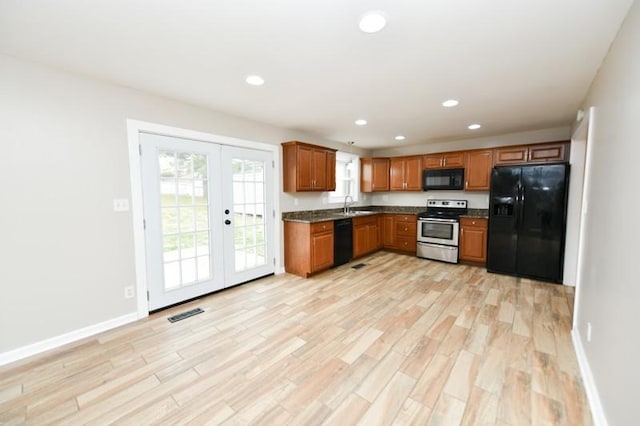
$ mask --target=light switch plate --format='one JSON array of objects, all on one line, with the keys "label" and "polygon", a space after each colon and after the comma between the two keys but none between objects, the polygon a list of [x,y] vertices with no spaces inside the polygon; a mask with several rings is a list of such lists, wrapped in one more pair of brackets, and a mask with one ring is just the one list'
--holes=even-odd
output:
[{"label": "light switch plate", "polygon": [[116,212],[125,212],[129,211],[129,200],[127,199],[114,199],[113,202],[113,210]]}]

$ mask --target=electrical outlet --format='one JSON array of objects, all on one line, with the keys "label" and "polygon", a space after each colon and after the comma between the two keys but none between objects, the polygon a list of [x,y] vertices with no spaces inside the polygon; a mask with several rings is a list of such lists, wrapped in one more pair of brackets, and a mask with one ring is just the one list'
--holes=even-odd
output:
[{"label": "electrical outlet", "polygon": [[388,195],[383,195],[382,198],[383,201],[388,201],[389,199]]},{"label": "electrical outlet", "polygon": [[592,327],[590,322],[587,322],[587,342],[591,342],[592,332]]},{"label": "electrical outlet", "polygon": [[113,210],[116,212],[124,212],[129,211],[129,200],[127,199],[114,199],[113,202]]},{"label": "electrical outlet", "polygon": [[124,296],[126,299],[130,299],[134,297],[134,287],[132,286],[128,286],[124,288]]},{"label": "electrical outlet", "polygon": [[294,205],[297,206],[299,205],[299,201],[298,198],[294,198],[293,201],[294,201]]}]

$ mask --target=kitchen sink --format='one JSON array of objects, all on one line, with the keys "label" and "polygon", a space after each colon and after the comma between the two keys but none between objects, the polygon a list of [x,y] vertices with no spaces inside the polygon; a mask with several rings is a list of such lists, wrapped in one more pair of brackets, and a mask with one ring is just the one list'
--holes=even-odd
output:
[{"label": "kitchen sink", "polygon": [[338,215],[342,216],[351,217],[361,215],[371,214],[376,213],[372,211],[358,210],[353,210],[355,211],[351,211],[348,213],[341,212],[337,213]]}]

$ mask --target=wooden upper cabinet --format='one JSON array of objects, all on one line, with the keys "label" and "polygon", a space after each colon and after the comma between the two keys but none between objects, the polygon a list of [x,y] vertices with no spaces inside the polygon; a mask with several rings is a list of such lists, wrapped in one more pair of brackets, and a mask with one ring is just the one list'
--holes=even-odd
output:
[{"label": "wooden upper cabinet", "polygon": [[413,156],[409,157],[395,157],[390,159],[390,191],[420,191],[422,188],[421,184],[422,168],[422,156]]},{"label": "wooden upper cabinet", "polygon": [[551,144],[533,145],[529,146],[528,163],[560,162],[565,162],[569,161],[569,152],[570,142],[560,142]]},{"label": "wooden upper cabinet", "polygon": [[489,149],[485,150],[481,150],[469,151],[465,153],[465,191],[488,191],[490,188],[490,181],[493,158],[493,151]]},{"label": "wooden upper cabinet", "polygon": [[336,160],[336,155],[335,151],[327,151],[326,154],[327,159],[326,172],[327,179],[326,184],[326,191],[336,191],[336,180],[335,176]]},{"label": "wooden upper cabinet", "polygon": [[465,158],[463,150],[458,152],[450,152],[444,153],[428,154],[423,156],[423,166],[425,169],[448,168],[458,168],[464,167],[464,162]]},{"label": "wooden upper cabinet", "polygon": [[282,143],[283,149],[283,184],[285,192],[318,191],[331,191],[335,190],[335,149],[318,146],[296,141]]},{"label": "wooden upper cabinet", "polygon": [[553,162],[568,162],[569,158],[569,151],[570,143],[567,141],[530,145],[514,146],[494,148],[494,165],[506,165],[529,164]]},{"label": "wooden upper cabinet", "polygon": [[520,164],[526,163],[528,155],[528,147],[524,146],[515,146],[517,147],[512,147],[496,148],[494,151],[494,164],[497,165]]},{"label": "wooden upper cabinet", "polygon": [[361,183],[360,188],[361,192],[368,192],[389,191],[390,166],[390,162],[389,158],[361,158]]}]

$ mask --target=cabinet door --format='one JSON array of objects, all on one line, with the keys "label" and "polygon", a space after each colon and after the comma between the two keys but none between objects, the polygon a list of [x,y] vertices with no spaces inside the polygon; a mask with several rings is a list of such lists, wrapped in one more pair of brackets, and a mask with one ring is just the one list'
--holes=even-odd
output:
[{"label": "cabinet door", "polygon": [[482,263],[486,263],[487,237],[487,219],[462,219],[461,222],[460,249],[460,259],[465,260]]},{"label": "cabinet door", "polygon": [[568,161],[568,143],[559,143],[557,144],[535,145],[529,147],[528,162],[533,163],[556,162]]},{"label": "cabinet door", "polygon": [[390,175],[389,166],[389,159],[383,158],[374,158],[372,162],[372,191],[389,191],[389,173]]},{"label": "cabinet door", "polygon": [[406,159],[405,164],[405,190],[416,191],[422,190],[422,156],[414,156]]},{"label": "cabinet door", "polygon": [[405,189],[405,182],[404,178],[405,166],[405,160],[400,158],[390,158],[389,175],[389,189],[392,191],[401,191]]},{"label": "cabinet door", "polygon": [[336,165],[336,156],[335,152],[328,151],[326,155],[327,155],[326,179],[326,191],[335,191],[336,187],[335,169]]},{"label": "cabinet door", "polygon": [[314,150],[308,147],[302,146],[298,146],[296,156],[296,172],[297,176],[296,183],[296,190],[298,191],[313,190],[313,172]]},{"label": "cabinet door", "polygon": [[515,147],[495,148],[494,153],[495,165],[522,164],[527,163],[528,153],[528,147],[524,146],[517,146]]},{"label": "cabinet door", "polygon": [[368,233],[367,225],[359,225],[353,227],[353,257],[358,257],[366,253],[367,253]]},{"label": "cabinet door", "polygon": [[323,233],[317,233],[312,235],[311,240],[311,266],[312,272],[315,271],[332,266],[334,261],[333,257],[334,241],[333,232],[327,232]]},{"label": "cabinet door", "polygon": [[383,247],[393,248],[395,244],[395,223],[393,215],[386,214],[383,218]]},{"label": "cabinet door", "polygon": [[460,167],[464,167],[464,152],[453,152],[449,153],[443,153],[443,159],[442,163],[443,167],[448,168]]},{"label": "cabinet door", "polygon": [[380,228],[377,223],[368,225],[368,252],[373,252],[381,247]]},{"label": "cabinet door", "polygon": [[312,186],[314,190],[327,190],[327,151],[321,150],[313,150],[312,155],[313,155],[312,172]]},{"label": "cabinet door", "polygon": [[425,169],[429,169],[438,168],[442,167],[443,161],[443,155],[441,154],[430,154],[428,155],[424,155],[423,158],[423,165]]},{"label": "cabinet door", "polygon": [[466,166],[465,171],[466,175],[465,190],[470,191],[488,191],[490,188],[490,179],[492,164],[492,150],[479,150],[477,151],[471,151],[466,154]]}]

